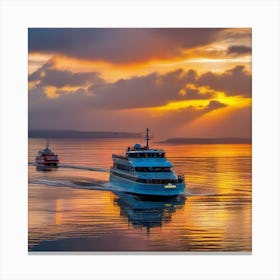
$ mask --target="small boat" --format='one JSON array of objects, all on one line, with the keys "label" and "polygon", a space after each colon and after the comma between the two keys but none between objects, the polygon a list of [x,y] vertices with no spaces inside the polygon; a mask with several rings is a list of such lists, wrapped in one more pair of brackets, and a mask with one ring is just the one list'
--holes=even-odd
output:
[{"label": "small boat", "polygon": [[165,150],[149,148],[149,130],[147,127],[146,132],[146,146],[142,146],[139,144],[135,144],[132,148],[128,147],[124,155],[112,155],[113,165],[110,169],[110,183],[113,189],[125,192],[142,195],[165,196],[176,196],[185,193],[185,180],[183,175],[177,175],[173,169],[173,164],[165,158]]},{"label": "small boat", "polygon": [[57,154],[56,154],[51,150],[49,148],[49,144],[47,140],[46,148],[38,151],[38,155],[36,157],[36,162],[37,166],[38,166],[57,167],[59,162],[59,158]]}]

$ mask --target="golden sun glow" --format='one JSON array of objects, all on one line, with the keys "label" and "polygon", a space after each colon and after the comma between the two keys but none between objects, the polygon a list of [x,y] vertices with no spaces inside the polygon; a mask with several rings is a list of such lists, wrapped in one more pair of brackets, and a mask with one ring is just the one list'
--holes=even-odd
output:
[{"label": "golden sun glow", "polygon": [[[198,100],[186,100],[182,101],[170,102],[168,104],[161,106],[150,108],[150,110],[153,110],[157,112],[163,112],[161,113],[168,112],[174,110],[178,110],[190,107],[195,107],[198,109],[203,109],[209,104],[209,100],[207,99],[202,99]],[[251,105],[251,98],[246,98],[239,96],[227,96],[222,92],[218,92],[215,94],[217,94],[214,100],[220,102],[233,108],[241,108],[246,107]]]},{"label": "golden sun glow", "polygon": [[45,91],[46,95],[50,98],[56,98],[60,95],[57,94],[57,88],[53,86],[47,86],[46,88],[45,86]]}]

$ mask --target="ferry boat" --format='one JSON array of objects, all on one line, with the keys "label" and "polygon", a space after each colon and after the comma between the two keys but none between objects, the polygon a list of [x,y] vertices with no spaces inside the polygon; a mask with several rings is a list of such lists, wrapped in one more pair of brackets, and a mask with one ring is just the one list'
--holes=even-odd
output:
[{"label": "ferry boat", "polygon": [[39,150],[38,154],[36,157],[36,162],[37,166],[40,166],[57,167],[59,160],[58,155],[53,152],[53,151],[49,149],[49,144],[47,141],[46,147],[45,149]]},{"label": "ferry boat", "polygon": [[110,169],[110,181],[111,185],[121,191],[131,193],[143,195],[164,196],[176,196],[185,193],[185,180],[183,175],[177,175],[173,169],[173,164],[167,160],[164,150],[150,148],[149,143],[149,130],[147,127],[146,132],[146,146],[141,146],[140,144],[136,144],[132,147],[128,147],[124,155],[118,155],[114,154],[112,155],[113,165]]}]

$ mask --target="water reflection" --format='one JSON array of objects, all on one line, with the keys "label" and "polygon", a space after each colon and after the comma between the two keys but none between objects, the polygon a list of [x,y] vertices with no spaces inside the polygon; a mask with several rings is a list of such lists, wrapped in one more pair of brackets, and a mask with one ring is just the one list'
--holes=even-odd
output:
[{"label": "water reflection", "polygon": [[132,225],[137,228],[146,228],[148,233],[150,228],[161,227],[165,223],[170,222],[172,218],[172,214],[176,213],[176,210],[182,208],[185,204],[186,200],[186,196],[166,197],[155,197],[135,195],[127,193],[115,192],[113,193],[117,196],[114,200],[114,204],[120,206],[120,216],[127,218]]},{"label": "water reflection", "polygon": [[58,167],[56,166],[38,165],[36,165],[36,171],[48,172],[58,170]]},{"label": "water reflection", "polygon": [[[194,195],[187,198],[179,197],[160,199],[161,200],[122,193],[113,193],[100,189],[99,185],[109,180],[107,173],[99,173],[86,170],[75,170],[60,168],[52,170],[54,172],[37,172],[34,166],[29,166],[28,214],[28,243],[30,251],[162,251],[217,252],[250,252],[252,248],[252,212],[251,201],[252,197],[251,176],[252,167],[251,154],[251,145],[166,145],[165,149],[169,159],[174,163],[175,169],[186,175],[189,191]],[[130,140],[124,139],[115,140],[69,139],[57,139],[53,141],[57,151],[64,163],[93,167],[107,168],[112,164],[111,153],[120,153],[120,147],[125,147]],[[29,161],[33,161],[38,150],[45,143],[45,139],[30,139],[29,152]]]}]

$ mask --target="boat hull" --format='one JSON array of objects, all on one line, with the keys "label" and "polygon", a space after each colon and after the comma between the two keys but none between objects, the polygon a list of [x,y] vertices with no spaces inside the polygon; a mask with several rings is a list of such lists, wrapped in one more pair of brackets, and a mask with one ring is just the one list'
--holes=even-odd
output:
[{"label": "boat hull", "polygon": [[38,166],[45,166],[54,167],[58,167],[58,162],[48,162],[44,161],[44,162],[37,161],[36,164]]},{"label": "boat hull", "polygon": [[112,187],[119,191],[136,194],[142,195],[155,196],[175,196],[186,193],[185,192],[185,184],[184,182],[173,184],[152,184],[136,182],[132,181],[128,179],[122,178],[110,173],[110,182]]}]

